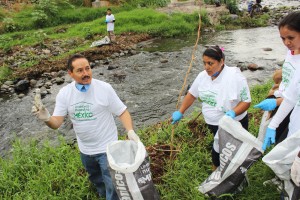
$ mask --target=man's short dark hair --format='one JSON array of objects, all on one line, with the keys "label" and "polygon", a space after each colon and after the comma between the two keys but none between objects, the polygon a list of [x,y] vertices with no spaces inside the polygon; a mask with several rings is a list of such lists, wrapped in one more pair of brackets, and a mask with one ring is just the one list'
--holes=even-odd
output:
[{"label": "man's short dark hair", "polygon": [[73,62],[78,59],[83,58],[88,60],[86,57],[80,54],[76,54],[72,55],[68,60],[67,65],[67,70],[71,71],[72,73],[74,68],[72,65]]},{"label": "man's short dark hair", "polygon": [[108,8],[107,11],[111,11],[111,8]]}]

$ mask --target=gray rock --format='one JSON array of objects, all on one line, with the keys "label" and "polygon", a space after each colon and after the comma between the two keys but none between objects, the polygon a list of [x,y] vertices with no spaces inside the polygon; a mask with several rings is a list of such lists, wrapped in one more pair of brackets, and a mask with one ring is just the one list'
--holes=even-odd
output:
[{"label": "gray rock", "polygon": [[45,54],[50,54],[52,52],[48,49],[42,49],[42,52]]},{"label": "gray rock", "polygon": [[264,51],[272,51],[272,48],[263,48]]},{"label": "gray rock", "polygon": [[65,81],[63,78],[59,77],[58,76],[55,80],[56,84],[59,85],[64,83]]},{"label": "gray rock", "polygon": [[108,70],[112,70],[117,68],[118,67],[114,66],[109,65],[107,69]]},{"label": "gray rock", "polygon": [[137,54],[137,51],[133,50],[130,50],[130,54],[135,55]]},{"label": "gray rock", "polygon": [[92,62],[90,62],[90,67],[93,69],[96,65],[96,63]]},{"label": "gray rock", "polygon": [[57,72],[51,72],[51,76],[55,78],[56,76],[57,78]]},{"label": "gray rock", "polygon": [[29,81],[27,80],[20,80],[15,86],[15,90],[18,92],[22,92],[28,89],[30,85]]},{"label": "gray rock", "polygon": [[37,84],[37,80],[31,79],[30,82],[30,86],[33,87]]},{"label": "gray rock", "polygon": [[4,84],[1,86],[1,90],[5,91],[9,90],[10,87],[8,85]]},{"label": "gray rock", "polygon": [[66,72],[67,71],[59,70],[61,71],[57,72],[57,76],[60,77],[61,77],[65,76]]},{"label": "gray rock", "polygon": [[26,94],[20,93],[18,96],[18,98],[23,98],[25,95]]},{"label": "gray rock", "polygon": [[46,89],[50,89],[52,85],[52,83],[50,82],[46,82],[44,85]]},{"label": "gray rock", "polygon": [[14,85],[14,82],[12,81],[5,81],[4,84],[7,85]]},{"label": "gray rock", "polygon": [[118,55],[122,56],[125,56],[125,54],[123,52]]},{"label": "gray rock", "polygon": [[160,62],[163,63],[167,63],[168,61],[168,59],[161,59]]}]

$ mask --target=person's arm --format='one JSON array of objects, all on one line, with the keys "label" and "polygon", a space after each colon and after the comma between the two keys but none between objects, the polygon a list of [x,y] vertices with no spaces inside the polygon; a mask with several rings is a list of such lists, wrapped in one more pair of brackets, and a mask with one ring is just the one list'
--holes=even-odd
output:
[{"label": "person's arm", "polygon": [[189,92],[188,92],[186,96],[185,96],[183,101],[178,111],[175,111],[172,115],[172,124],[174,124],[179,121],[180,121],[183,116],[184,112],[192,105],[196,98]]},{"label": "person's arm", "polygon": [[279,106],[280,106],[283,100],[283,98],[281,97],[277,98],[276,99],[276,105]]},{"label": "person's arm", "polygon": [[235,112],[236,116],[237,116],[245,112],[250,106],[251,102],[239,102],[235,108],[232,110]]},{"label": "person's arm", "polygon": [[62,124],[64,120],[64,116],[51,116],[49,120],[50,121],[45,121],[45,124],[49,127],[53,129],[58,129]]},{"label": "person's arm", "polygon": [[133,129],[133,125],[131,116],[128,110],[126,109],[119,117],[119,118],[122,123],[124,127],[127,131],[128,138],[131,140],[135,141],[136,142],[140,141],[140,139],[138,135],[137,135]]},{"label": "person's arm", "polygon": [[133,130],[133,125],[131,116],[127,109],[119,116],[119,118],[122,123],[124,127],[127,131]]},{"label": "person's arm", "polygon": [[179,112],[181,112],[183,115],[185,111],[192,105],[196,98],[195,98],[189,91],[186,96],[185,96],[183,101],[180,107]]}]

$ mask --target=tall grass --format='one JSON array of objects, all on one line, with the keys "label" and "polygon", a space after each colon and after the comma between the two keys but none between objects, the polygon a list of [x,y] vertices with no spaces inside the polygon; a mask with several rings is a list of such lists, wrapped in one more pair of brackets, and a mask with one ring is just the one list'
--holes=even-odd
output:
[{"label": "tall grass", "polygon": [[[78,149],[68,145],[62,140],[59,146],[53,147],[46,143],[41,148],[36,141],[26,145],[18,141],[14,144],[12,158],[0,159],[0,199],[97,199],[96,195],[87,179],[87,175],[84,171],[79,158]],[[161,199],[166,200],[182,199],[183,200],[195,200],[208,199],[198,191],[197,188],[211,173],[211,156],[210,152],[213,139],[212,135],[204,125],[204,121],[201,117],[197,119],[198,126],[192,131],[187,123],[194,119],[198,112],[194,112],[191,116],[186,116],[179,124],[175,126],[174,145],[178,151],[174,160],[164,166],[166,173],[162,176],[163,183],[156,185],[160,192]],[[223,199],[240,199],[244,200],[253,199],[268,200],[279,199],[279,193],[274,186],[262,186],[263,181],[271,178],[275,175],[262,161],[258,161],[247,173],[250,180],[250,185],[244,189],[242,193],[236,195],[226,194]],[[148,127],[138,131],[141,139],[145,145],[162,144],[170,144],[170,137],[172,130],[172,125],[167,122],[162,122],[161,124]],[[271,81],[265,84],[253,87],[251,91],[253,105],[264,99],[265,95],[271,86]],[[251,107],[249,110],[250,116],[250,133],[257,134],[261,115],[261,112]]]}]

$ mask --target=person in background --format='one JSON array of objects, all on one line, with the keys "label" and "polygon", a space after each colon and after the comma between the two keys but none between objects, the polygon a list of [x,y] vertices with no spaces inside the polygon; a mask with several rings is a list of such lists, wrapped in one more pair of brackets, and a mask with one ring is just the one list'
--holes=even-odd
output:
[{"label": "person in background", "polygon": [[106,18],[105,23],[107,24],[107,28],[108,36],[110,40],[111,43],[115,43],[115,39],[114,28],[115,18],[110,8],[108,8],[106,14]]},{"label": "person in background", "polygon": [[[202,112],[206,123],[209,129],[215,136],[217,132],[219,120],[225,115],[226,115],[240,122],[245,129],[248,129],[248,118],[247,109],[249,108],[251,100],[250,93],[246,78],[244,77],[239,69],[235,67],[228,67],[225,63],[225,56],[222,50],[217,46],[213,46],[206,49],[203,54],[204,71],[200,72],[196,79],[194,81],[183,101],[178,111],[175,111],[172,115],[173,124],[182,119],[184,113],[194,102],[198,97],[202,103]],[[213,170],[215,170],[220,164],[218,149],[212,148],[212,152]]]},{"label": "person in background", "polygon": [[131,116],[126,107],[119,98],[111,85],[105,82],[92,78],[92,71],[88,60],[83,56],[79,54],[75,54],[69,58],[67,65],[68,73],[73,79],[73,82],[63,87],[59,92],[56,98],[56,102],[53,115],[51,116],[48,111],[39,99],[35,97],[35,103],[32,110],[40,120],[44,121],[47,126],[53,129],[58,129],[62,124],[67,114],[71,119],[76,136],[82,162],[89,175],[89,179],[95,186],[100,196],[104,197],[108,200],[117,200],[118,198],[109,173],[106,151],[106,147],[110,142],[118,140],[118,134],[116,125],[114,121],[113,115],[118,116],[123,125],[128,132],[128,138],[138,142],[139,138],[134,131]]}]

